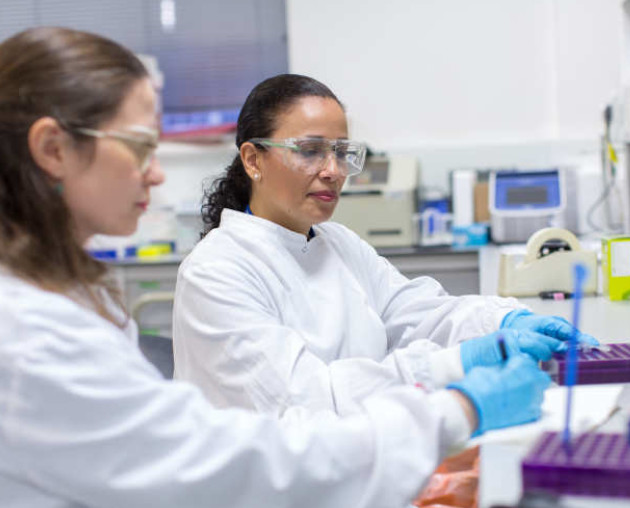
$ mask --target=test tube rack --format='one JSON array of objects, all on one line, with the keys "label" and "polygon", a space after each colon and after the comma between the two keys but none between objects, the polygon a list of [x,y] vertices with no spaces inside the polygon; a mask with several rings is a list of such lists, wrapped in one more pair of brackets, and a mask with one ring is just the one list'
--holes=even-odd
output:
[{"label": "test tube rack", "polygon": [[599,497],[630,498],[630,447],[627,436],[620,434],[586,433],[578,436],[568,445],[563,442],[562,432],[544,432],[522,463],[522,475],[523,491],[529,493],[540,491],[560,495],[577,495]]},{"label": "test tube rack", "polygon": [[[588,350],[579,350],[578,355],[578,364],[576,384],[597,384],[630,382],[630,344],[619,343],[617,344],[607,344],[607,350],[599,350],[595,348]],[[551,360],[542,364],[543,370],[547,371],[553,380],[561,385],[565,385],[566,371],[566,354],[555,353]]]}]

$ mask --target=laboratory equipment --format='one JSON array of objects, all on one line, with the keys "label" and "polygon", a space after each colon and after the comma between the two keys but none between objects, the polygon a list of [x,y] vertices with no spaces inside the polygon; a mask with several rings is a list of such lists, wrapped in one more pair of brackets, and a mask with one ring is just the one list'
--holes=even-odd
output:
[{"label": "laboratory equipment", "polygon": [[449,211],[449,203],[450,199],[440,190],[433,188],[421,187],[419,193],[419,214],[414,214],[413,218],[416,223],[414,226],[420,234],[419,245],[426,246],[449,245],[452,243],[452,221],[453,215]]},{"label": "laboratory equipment", "polygon": [[347,178],[338,204],[331,220],[344,224],[373,246],[377,247],[400,246],[411,246],[418,242],[413,216],[417,209],[418,163],[416,157],[398,156],[387,157],[373,156],[367,159],[362,173]]},{"label": "laboratory equipment", "polygon": [[566,449],[570,451],[571,447],[571,437],[570,424],[572,405],[573,386],[577,383],[578,368],[579,368],[577,355],[578,351],[578,335],[580,310],[583,296],[583,286],[588,274],[587,267],[577,262],[573,267],[574,291],[573,311],[572,320],[573,329],[568,344],[568,350],[566,355],[565,372],[563,379],[567,388],[566,406],[565,415],[565,422],[563,432],[563,443]]},{"label": "laboratory equipment", "polygon": [[156,257],[170,254],[176,251],[177,229],[177,224],[175,210],[172,206],[163,205],[165,206],[151,206],[140,218],[138,222],[138,227],[135,233],[129,237],[129,245],[126,249],[126,257]]},{"label": "laboratory equipment", "polygon": [[457,248],[460,247],[462,248],[477,247],[488,244],[488,228],[487,224],[479,223],[474,223],[467,226],[452,226],[453,247]]},{"label": "laboratory equipment", "polygon": [[453,225],[456,227],[464,227],[468,226],[474,222],[474,190],[477,176],[475,170],[465,169],[459,169],[452,172],[451,177],[453,212]]},{"label": "laboratory equipment", "polygon": [[[619,159],[611,140],[611,129],[613,109],[611,105],[607,105],[604,110],[604,122],[605,126],[604,133],[601,139],[601,168],[602,190],[597,195],[595,202],[589,209],[587,219],[590,226],[596,231],[607,233],[623,233],[624,212],[623,197],[619,191],[619,177],[618,173]],[[599,208],[603,209],[605,217],[598,223],[594,222],[591,214]]]},{"label": "laboratory equipment", "polygon": [[449,245],[453,242],[452,227],[452,214],[444,212],[438,209],[432,207],[428,207],[419,214],[413,217],[419,221],[420,239],[420,245],[425,246]]},{"label": "laboratory equipment", "polygon": [[[619,90],[611,104],[604,110],[605,130],[602,139],[602,159],[601,176],[604,192],[600,193],[601,204],[605,205],[606,221],[608,231],[615,229],[614,234],[623,233],[630,234],[630,113],[630,87],[625,86]],[[621,212],[621,224],[619,224],[619,212]]]},{"label": "laboratory equipment", "polygon": [[[630,383],[630,343],[618,343],[616,344],[607,344],[605,348],[591,347],[582,347],[577,356],[578,364],[576,384]],[[555,353],[550,361],[541,363],[543,370],[547,371],[552,379],[559,384],[564,385],[567,368],[567,357],[561,353]]]},{"label": "laboratory equipment", "polygon": [[586,433],[575,438],[569,451],[564,445],[561,432],[545,432],[539,439],[521,464],[523,488],[525,492],[543,491],[561,495],[575,495],[623,498],[630,497],[630,448],[627,435],[610,433]]},{"label": "laboratory equipment", "polygon": [[177,255],[172,255],[140,261],[136,258],[121,260],[111,266],[111,276],[121,291],[121,298],[138,324],[139,333],[163,337],[172,337],[172,303],[176,282],[178,265],[182,258]]},{"label": "laboratory equipment", "polygon": [[564,291],[541,291],[538,296],[543,300],[551,300],[558,301],[565,300],[569,299],[573,297],[573,293]]},{"label": "laboratory equipment", "polygon": [[123,236],[99,235],[93,235],[88,241],[85,246],[88,253],[93,257],[102,261],[113,261],[125,258],[125,254],[130,245],[130,241],[129,237]]},{"label": "laboratory equipment", "polygon": [[500,243],[524,242],[537,230],[548,227],[563,227],[565,223],[564,213],[566,206],[565,170],[558,168],[544,170],[508,170],[494,171],[490,174],[489,193],[489,200],[491,231],[493,241]]},{"label": "laboratory equipment", "polygon": [[630,299],[630,236],[610,237],[602,239],[602,256],[601,260],[603,281],[602,287],[604,295],[608,296],[610,300],[621,300]]},{"label": "laboratory equipment", "polygon": [[584,286],[584,294],[595,294],[597,290],[597,252],[583,250],[574,234],[565,229],[557,228],[544,228],[532,235],[527,243],[525,257],[521,260],[522,256],[512,252],[500,252],[498,294],[502,296],[536,296],[542,291],[569,292],[573,291],[572,265],[578,262],[585,265],[590,275]]},{"label": "laboratory equipment", "polygon": [[454,247],[471,247],[484,245],[488,243],[488,224],[475,222],[479,218],[483,217],[483,207],[488,201],[483,199],[482,192],[477,191],[477,170],[459,169],[451,172],[451,178],[453,213],[453,221],[452,230]]}]

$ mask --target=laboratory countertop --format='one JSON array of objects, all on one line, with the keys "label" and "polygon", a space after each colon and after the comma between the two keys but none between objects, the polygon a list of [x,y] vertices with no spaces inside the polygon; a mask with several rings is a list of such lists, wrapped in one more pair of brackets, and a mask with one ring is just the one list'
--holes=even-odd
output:
[{"label": "laboratory countertop", "polygon": [[417,246],[383,247],[377,247],[376,249],[379,254],[383,256],[410,255],[447,255],[470,254],[477,254],[479,251],[479,247],[455,247],[447,245],[425,246]]},{"label": "laboratory countertop", "polygon": [[106,263],[115,266],[131,266],[154,265],[179,265],[186,256],[187,254],[172,253],[174,254],[145,257],[130,257],[118,259],[105,260]]},{"label": "laboratory countertop", "polygon": [[[476,254],[479,248],[457,248],[449,246],[398,246],[396,247],[381,247],[375,248],[380,255],[387,257],[392,256],[430,256],[455,255]],[[167,265],[179,264],[187,255],[187,253],[172,253],[174,254],[150,257],[131,257],[119,259],[106,260],[106,262],[115,266]]]}]

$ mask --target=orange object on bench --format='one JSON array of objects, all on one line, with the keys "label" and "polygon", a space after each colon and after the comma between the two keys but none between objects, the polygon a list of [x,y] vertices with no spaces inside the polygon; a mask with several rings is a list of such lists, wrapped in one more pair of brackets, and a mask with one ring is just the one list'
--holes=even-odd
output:
[{"label": "orange object on bench", "polygon": [[478,504],[479,456],[479,447],[473,447],[446,459],[440,464],[431,477],[427,485],[414,502],[414,506],[424,508],[477,508]]}]

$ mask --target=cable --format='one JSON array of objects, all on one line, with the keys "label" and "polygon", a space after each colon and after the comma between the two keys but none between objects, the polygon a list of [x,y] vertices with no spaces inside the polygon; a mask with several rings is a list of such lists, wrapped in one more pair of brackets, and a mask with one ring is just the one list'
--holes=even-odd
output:
[{"label": "cable", "polygon": [[600,195],[589,209],[586,218],[587,223],[594,231],[602,233],[617,233],[623,231],[623,224],[619,222],[613,223],[610,206],[606,207],[605,212],[605,224],[603,227],[596,224],[593,219],[593,215],[598,208],[605,204],[609,198],[611,191],[615,188],[617,171],[616,165],[618,161],[617,155],[611,142],[610,133],[610,129],[612,121],[612,105],[606,105],[604,112],[605,131],[602,140],[602,148],[601,152],[602,172],[604,186]]}]

